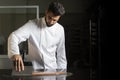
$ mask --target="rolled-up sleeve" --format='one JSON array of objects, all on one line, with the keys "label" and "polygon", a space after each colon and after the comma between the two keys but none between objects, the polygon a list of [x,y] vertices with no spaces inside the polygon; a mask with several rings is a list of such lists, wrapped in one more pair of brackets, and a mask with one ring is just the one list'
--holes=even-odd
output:
[{"label": "rolled-up sleeve", "polygon": [[18,44],[19,46],[19,42],[20,43],[27,40],[29,38],[30,32],[31,28],[30,30],[31,23],[29,20],[26,24],[21,27],[10,34],[8,38],[8,56],[10,59],[13,55],[18,54],[20,54],[19,48]]}]

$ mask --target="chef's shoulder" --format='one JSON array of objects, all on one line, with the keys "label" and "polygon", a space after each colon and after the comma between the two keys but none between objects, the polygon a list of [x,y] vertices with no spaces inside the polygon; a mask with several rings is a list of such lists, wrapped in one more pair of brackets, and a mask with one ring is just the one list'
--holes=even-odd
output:
[{"label": "chef's shoulder", "polygon": [[37,25],[38,19],[32,19],[27,21],[29,22],[27,23],[30,23],[36,25]]},{"label": "chef's shoulder", "polygon": [[61,31],[64,31],[64,29],[63,25],[59,24],[61,23],[56,23],[57,28],[56,26],[56,28]]}]

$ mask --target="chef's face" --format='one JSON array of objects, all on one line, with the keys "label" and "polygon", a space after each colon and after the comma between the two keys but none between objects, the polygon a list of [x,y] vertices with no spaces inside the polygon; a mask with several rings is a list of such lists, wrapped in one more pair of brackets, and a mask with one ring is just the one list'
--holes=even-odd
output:
[{"label": "chef's face", "polygon": [[45,16],[45,20],[48,27],[52,26],[53,25],[59,20],[60,16],[55,16],[52,12],[48,11],[50,12],[46,11]]}]

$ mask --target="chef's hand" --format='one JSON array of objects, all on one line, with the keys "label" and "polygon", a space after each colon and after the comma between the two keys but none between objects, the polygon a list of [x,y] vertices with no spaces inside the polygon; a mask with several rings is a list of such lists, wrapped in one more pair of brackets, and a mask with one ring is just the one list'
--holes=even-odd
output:
[{"label": "chef's hand", "polygon": [[14,62],[15,70],[20,72],[21,71],[25,70],[24,69],[24,65],[21,55],[17,54],[12,57],[12,58]]}]

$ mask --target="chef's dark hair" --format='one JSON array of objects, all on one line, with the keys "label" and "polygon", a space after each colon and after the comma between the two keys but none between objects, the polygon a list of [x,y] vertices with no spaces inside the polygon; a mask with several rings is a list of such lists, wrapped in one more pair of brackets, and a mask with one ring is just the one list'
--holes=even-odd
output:
[{"label": "chef's dark hair", "polygon": [[52,2],[50,3],[48,9],[48,13],[50,11],[56,16],[63,16],[61,15],[65,14],[65,10],[62,4],[57,1]]}]

